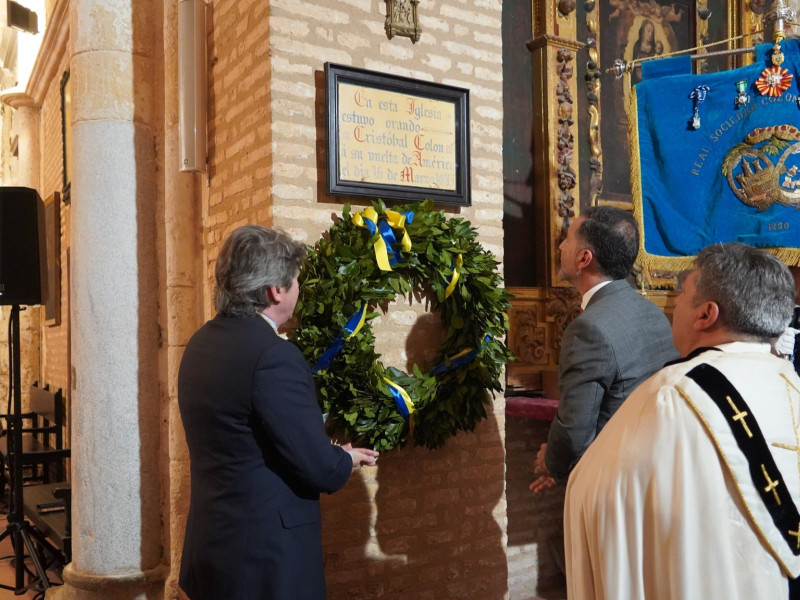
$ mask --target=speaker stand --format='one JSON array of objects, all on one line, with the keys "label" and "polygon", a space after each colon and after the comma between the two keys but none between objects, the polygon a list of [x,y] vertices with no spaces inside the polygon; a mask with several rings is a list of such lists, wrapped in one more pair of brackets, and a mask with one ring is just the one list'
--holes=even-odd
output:
[{"label": "speaker stand", "polygon": [[25,549],[35,570],[35,574],[45,590],[50,587],[45,568],[33,540],[39,543],[42,549],[51,552],[56,556],[58,551],[47,541],[45,537],[25,520],[23,504],[23,468],[20,458],[22,454],[22,427],[20,353],[19,341],[20,335],[19,314],[21,309],[19,305],[11,305],[10,324],[12,335],[9,340],[11,365],[9,370],[12,376],[11,387],[13,394],[13,403],[11,413],[7,416],[8,428],[8,443],[9,481],[11,501],[8,516],[8,524],[0,537],[0,541],[10,536],[14,550],[15,583],[13,587],[0,584],[0,588],[14,591],[15,595],[23,595],[35,580],[31,580],[29,584],[25,584],[26,567],[25,562]]}]

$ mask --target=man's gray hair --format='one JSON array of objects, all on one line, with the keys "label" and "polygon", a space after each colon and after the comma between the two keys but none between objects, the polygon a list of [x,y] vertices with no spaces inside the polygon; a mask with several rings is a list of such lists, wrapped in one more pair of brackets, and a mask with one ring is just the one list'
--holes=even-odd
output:
[{"label": "man's gray hair", "polygon": [[729,330],[751,339],[767,341],[782,334],[790,321],[793,313],[795,292],[793,279],[787,266],[776,257],[762,250],[736,242],[709,246],[701,251],[696,258],[695,266],[699,273],[695,286],[697,302],[712,301],[718,305],[720,313],[720,323]]},{"label": "man's gray hair", "polygon": [[240,317],[254,316],[271,304],[267,293],[269,287],[289,287],[297,274],[306,255],[305,245],[292,240],[286,233],[257,225],[246,225],[236,229],[225,241],[216,262],[215,274],[216,280],[215,308],[220,315],[228,317]]}]

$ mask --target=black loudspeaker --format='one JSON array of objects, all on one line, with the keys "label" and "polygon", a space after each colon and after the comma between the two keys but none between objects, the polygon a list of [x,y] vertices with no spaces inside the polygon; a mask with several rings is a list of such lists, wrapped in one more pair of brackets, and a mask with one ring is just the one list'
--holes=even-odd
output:
[{"label": "black loudspeaker", "polygon": [[32,305],[41,304],[47,299],[45,229],[44,205],[36,190],[22,187],[0,187],[0,305]]}]

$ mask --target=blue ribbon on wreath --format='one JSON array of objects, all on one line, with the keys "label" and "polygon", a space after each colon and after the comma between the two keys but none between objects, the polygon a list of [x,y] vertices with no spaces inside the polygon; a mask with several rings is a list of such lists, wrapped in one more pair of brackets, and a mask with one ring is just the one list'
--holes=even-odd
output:
[{"label": "blue ribbon on wreath", "polygon": [[468,348],[460,352],[449,359],[449,365],[443,363],[434,368],[430,372],[430,374],[438,374],[459,368],[468,364],[474,360],[485,343],[491,341],[491,337],[487,334],[483,341],[481,348]]},{"label": "blue ribbon on wreath", "polygon": [[415,423],[414,414],[416,409],[412,400],[406,390],[396,383],[384,376],[384,380],[388,385],[394,401],[397,408],[404,420],[409,423],[409,436],[413,436]]},{"label": "blue ribbon on wreath", "polygon": [[393,231],[389,224],[383,219],[379,219],[377,225],[379,231],[386,245],[389,264],[393,267],[398,265],[400,253],[394,249],[397,244],[397,240]]},{"label": "blue ribbon on wreath", "polygon": [[350,338],[354,336],[360,330],[364,323],[365,319],[367,304],[363,303],[360,309],[349,318],[342,330],[323,354],[314,365],[311,370],[312,375],[323,369],[327,368],[335,357],[342,349],[345,337]]},{"label": "blue ribbon on wreath", "polygon": [[398,410],[406,421],[408,421],[415,410],[414,404],[407,392],[398,384],[385,377],[384,380],[388,385]]},{"label": "blue ribbon on wreath", "polygon": [[[391,270],[391,267],[395,266],[403,259],[400,251],[394,248],[399,245],[403,250],[409,251],[411,247],[411,242],[404,226],[413,222],[414,212],[410,211],[402,213],[385,209],[384,214],[379,216],[373,208],[369,207],[354,215],[353,222],[358,227],[366,228],[370,234],[380,233],[381,239],[375,244],[376,260],[381,270]],[[402,236],[399,242],[392,228],[402,230]]]}]

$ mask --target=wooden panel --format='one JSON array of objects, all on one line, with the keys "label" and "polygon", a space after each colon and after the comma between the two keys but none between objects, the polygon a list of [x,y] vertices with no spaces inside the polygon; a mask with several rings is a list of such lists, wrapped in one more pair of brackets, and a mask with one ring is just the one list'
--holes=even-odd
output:
[{"label": "wooden panel", "polygon": [[507,366],[507,383],[509,387],[544,391],[550,398],[556,395],[553,390],[554,375],[557,368],[561,340],[565,326],[578,315],[580,298],[579,294],[572,288],[509,288],[509,292],[514,295],[509,315],[510,325],[508,345],[517,358]]},{"label": "wooden panel", "polygon": [[[516,357],[507,367],[507,385],[510,393],[521,390],[535,390],[550,398],[558,398],[556,374],[563,332],[569,323],[579,314],[580,296],[573,288],[507,288],[514,297],[509,315],[510,326],[507,345]],[[643,295],[659,307],[671,319],[676,292],[659,290],[644,290]]]}]

